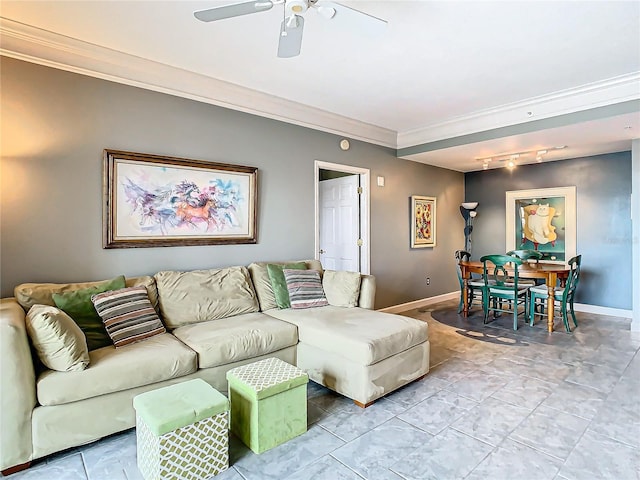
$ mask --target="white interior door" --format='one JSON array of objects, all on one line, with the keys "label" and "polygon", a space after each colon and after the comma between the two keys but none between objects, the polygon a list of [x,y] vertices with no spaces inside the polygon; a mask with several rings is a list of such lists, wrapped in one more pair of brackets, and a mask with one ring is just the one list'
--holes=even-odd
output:
[{"label": "white interior door", "polygon": [[319,214],[320,228],[319,257],[324,269],[333,270],[360,271],[360,249],[358,242],[360,235],[359,229],[360,219],[359,196],[358,192],[359,182],[359,175],[354,174],[334,179],[319,181],[319,202],[320,210]]}]

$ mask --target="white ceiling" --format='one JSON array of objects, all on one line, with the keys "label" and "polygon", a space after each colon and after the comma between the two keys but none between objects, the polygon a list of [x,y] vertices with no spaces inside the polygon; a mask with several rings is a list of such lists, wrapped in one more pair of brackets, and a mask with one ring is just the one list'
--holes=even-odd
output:
[{"label": "white ceiling", "polygon": [[[235,2],[207,1],[1,1],[0,10],[3,54],[236,108],[392,147],[403,148],[628,101],[640,99],[640,1],[584,1],[345,1],[341,3],[389,21],[383,35],[367,35],[337,17],[328,21],[311,11],[307,13],[301,56],[289,59],[276,58],[282,6],[276,5],[271,11],[210,23],[198,22],[192,11]],[[634,111],[553,128],[541,126],[542,130],[423,152],[405,158],[462,171],[482,169],[476,158],[559,145],[569,145],[549,160],[630,149],[630,139],[640,137],[640,112]],[[174,67],[163,74],[158,65]],[[220,84],[220,80],[243,88]]]}]

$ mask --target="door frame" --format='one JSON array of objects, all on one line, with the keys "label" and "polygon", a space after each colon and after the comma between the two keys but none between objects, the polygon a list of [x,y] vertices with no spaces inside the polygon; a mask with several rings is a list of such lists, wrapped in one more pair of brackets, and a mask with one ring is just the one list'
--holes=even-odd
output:
[{"label": "door frame", "polygon": [[319,260],[320,240],[320,217],[319,192],[320,170],[330,170],[359,175],[362,192],[359,197],[360,199],[360,237],[363,241],[363,245],[360,249],[360,273],[370,275],[370,171],[369,169],[315,160],[314,165],[314,191],[315,213],[315,231],[314,258]]}]

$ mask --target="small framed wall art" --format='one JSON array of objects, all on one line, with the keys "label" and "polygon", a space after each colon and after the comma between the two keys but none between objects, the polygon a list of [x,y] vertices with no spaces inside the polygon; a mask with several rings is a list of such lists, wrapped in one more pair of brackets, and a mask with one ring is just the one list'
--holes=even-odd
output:
[{"label": "small framed wall art", "polygon": [[434,247],[436,244],[436,197],[431,197],[415,195],[411,197],[411,248],[417,248]]},{"label": "small framed wall art", "polygon": [[257,168],[251,167],[113,150],[104,150],[103,192],[103,248],[126,248],[256,243]]}]

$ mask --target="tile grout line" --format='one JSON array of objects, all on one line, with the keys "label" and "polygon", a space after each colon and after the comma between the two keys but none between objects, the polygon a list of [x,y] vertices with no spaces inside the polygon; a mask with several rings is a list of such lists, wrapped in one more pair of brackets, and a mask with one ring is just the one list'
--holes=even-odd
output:
[{"label": "tile grout line", "polygon": [[563,459],[554,455],[548,453],[541,450],[535,446],[528,444],[521,440],[507,436],[506,438],[510,439],[512,441],[520,444],[526,447],[530,448],[539,453],[557,460],[561,462],[562,462],[563,466],[566,460]]},{"label": "tile grout line", "polygon": [[81,451],[80,454],[84,472],[87,480],[91,480],[89,477],[89,473],[87,468],[86,461],[85,457],[84,452]]},{"label": "tile grout line", "polygon": [[328,456],[339,463],[350,471],[351,471],[355,474],[360,478],[367,480],[367,477],[365,477],[348,465],[344,463],[337,458],[332,455],[333,452],[331,452],[326,455]]}]

